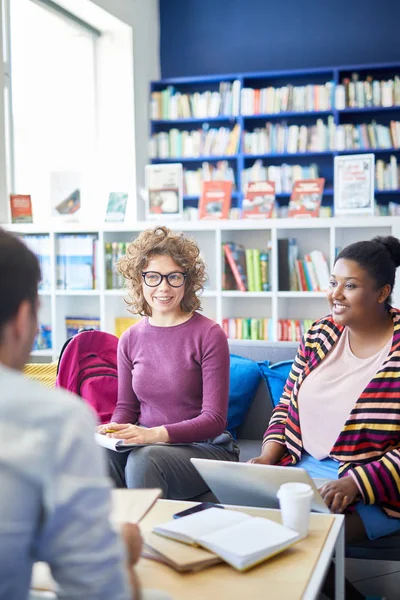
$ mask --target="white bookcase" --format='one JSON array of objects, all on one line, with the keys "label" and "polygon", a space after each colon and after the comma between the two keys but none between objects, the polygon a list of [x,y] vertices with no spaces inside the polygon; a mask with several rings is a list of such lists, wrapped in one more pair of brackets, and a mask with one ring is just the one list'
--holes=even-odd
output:
[{"label": "white bookcase", "polygon": [[[209,278],[203,296],[203,313],[220,323],[227,317],[266,317],[274,320],[285,319],[317,318],[324,315],[328,309],[324,292],[291,292],[278,290],[278,273],[277,240],[283,238],[296,237],[300,255],[315,249],[322,250],[332,265],[336,249],[356,241],[370,239],[376,235],[391,235],[400,236],[400,217],[338,217],[326,219],[273,219],[260,221],[242,220],[200,221],[170,222],[169,226],[176,231],[183,231],[197,240],[208,267]],[[56,358],[66,338],[65,316],[100,317],[101,329],[114,333],[114,317],[129,316],[124,300],[124,290],[107,290],[105,283],[105,244],[109,242],[129,242],[142,230],[155,225],[148,222],[137,222],[130,227],[126,224],[104,225],[100,229],[80,224],[63,224],[42,228],[36,225],[2,225],[7,229],[21,235],[33,235],[44,234],[50,236],[50,255],[51,285],[48,291],[40,293],[40,322],[52,324],[53,349],[39,351],[33,354],[38,357]],[[81,291],[56,290],[56,236],[62,233],[89,233],[98,236],[99,257],[98,289]],[[271,292],[222,291],[222,257],[221,244],[229,241],[240,243],[249,248],[267,249],[269,241],[271,245]],[[400,307],[400,279],[394,293],[394,304]]]}]

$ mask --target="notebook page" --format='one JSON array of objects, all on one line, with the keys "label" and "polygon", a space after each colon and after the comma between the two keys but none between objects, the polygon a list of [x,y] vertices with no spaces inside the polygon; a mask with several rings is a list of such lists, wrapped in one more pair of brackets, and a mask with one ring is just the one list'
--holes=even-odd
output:
[{"label": "notebook page", "polygon": [[249,515],[237,511],[223,510],[219,508],[210,508],[203,511],[177,519],[172,520],[166,523],[157,526],[152,530],[157,533],[178,539],[187,538],[193,542],[198,538],[212,532],[228,527],[253,518]]},{"label": "notebook page", "polygon": [[278,523],[262,518],[254,517],[247,521],[235,524],[228,528],[203,535],[197,541],[204,547],[216,553],[238,569],[244,568],[261,560],[294,543],[300,537],[298,533]]}]

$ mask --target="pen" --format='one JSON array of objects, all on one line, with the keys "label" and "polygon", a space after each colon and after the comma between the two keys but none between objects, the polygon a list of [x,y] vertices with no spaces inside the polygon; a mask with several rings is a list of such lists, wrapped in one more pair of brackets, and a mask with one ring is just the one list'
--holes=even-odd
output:
[{"label": "pen", "polygon": [[105,433],[115,433],[116,431],[117,430],[109,429],[108,431],[107,429]]}]

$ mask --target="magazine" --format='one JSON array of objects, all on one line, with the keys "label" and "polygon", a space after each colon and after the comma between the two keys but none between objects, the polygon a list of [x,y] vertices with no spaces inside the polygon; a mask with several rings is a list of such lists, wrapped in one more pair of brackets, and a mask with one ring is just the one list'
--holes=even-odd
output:
[{"label": "magazine", "polygon": [[145,168],[145,183],[147,199],[146,208],[146,219],[178,219],[182,218],[183,212],[183,175],[182,164],[178,163],[172,163],[170,164],[163,164],[147,165]]},{"label": "magazine", "polygon": [[29,195],[10,194],[10,203],[12,223],[33,223],[32,214],[32,207],[31,196]]},{"label": "magazine", "polygon": [[231,205],[231,200],[233,185],[232,181],[204,181],[202,185],[202,193],[199,202],[199,219],[225,219],[229,218],[229,213]]},{"label": "magazine", "polygon": [[260,181],[258,182],[251,182],[247,185],[242,206],[242,218],[272,218],[275,202],[275,182],[271,181]]},{"label": "magazine", "polygon": [[315,178],[317,179],[300,180],[294,181],[292,192],[289,203],[288,212],[288,217],[319,217],[319,212],[324,188],[325,178]]},{"label": "magazine", "polygon": [[334,209],[335,215],[350,214],[374,214],[374,194],[375,172],[375,154],[370,154],[348,155],[336,156],[334,160]]},{"label": "magazine", "polygon": [[81,176],[79,172],[61,171],[55,171],[50,173],[50,187],[51,209],[51,216],[61,218],[64,220],[78,220],[78,215],[81,208]]}]

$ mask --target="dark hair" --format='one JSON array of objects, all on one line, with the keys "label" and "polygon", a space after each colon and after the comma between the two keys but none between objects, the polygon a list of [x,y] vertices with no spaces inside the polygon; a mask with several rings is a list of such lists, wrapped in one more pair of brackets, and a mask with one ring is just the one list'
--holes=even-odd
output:
[{"label": "dark hair", "polygon": [[41,274],[38,259],[18,237],[0,228],[0,339],[4,327],[17,313],[21,304],[24,300],[28,300],[34,308],[37,299],[38,291],[38,285],[41,278]]},{"label": "dark hair", "polygon": [[[358,263],[375,281],[378,289],[387,284],[391,285],[391,292],[393,291],[397,267],[400,266],[400,240],[393,236],[378,236],[369,241],[364,241],[356,242],[347,246],[340,252],[336,258],[335,263],[340,259],[352,260]],[[386,301],[389,305],[391,302],[391,293]]]}]

